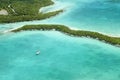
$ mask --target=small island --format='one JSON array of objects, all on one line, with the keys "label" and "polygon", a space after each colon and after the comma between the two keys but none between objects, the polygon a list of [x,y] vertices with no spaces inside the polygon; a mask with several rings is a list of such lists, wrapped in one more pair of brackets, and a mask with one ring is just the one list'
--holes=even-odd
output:
[{"label": "small island", "polygon": [[40,8],[54,4],[55,3],[50,0],[0,0],[0,23],[8,23],[19,22],[24,21],[39,20],[49,18],[49,17],[54,16],[60,13],[61,12],[63,12],[63,10],[59,10],[51,12],[45,13],[40,12],[39,10]]},{"label": "small island", "polygon": [[69,27],[62,25],[50,25],[43,24],[39,25],[26,25],[17,29],[12,30],[12,32],[17,32],[31,30],[31,31],[34,30],[42,30],[43,31],[48,30],[48,31],[52,30],[59,31],[71,36],[84,37],[88,37],[102,41],[103,41],[110,44],[118,46],[120,45],[120,37],[114,37],[103,34],[96,32],[89,31],[79,30],[74,30],[69,28]]}]

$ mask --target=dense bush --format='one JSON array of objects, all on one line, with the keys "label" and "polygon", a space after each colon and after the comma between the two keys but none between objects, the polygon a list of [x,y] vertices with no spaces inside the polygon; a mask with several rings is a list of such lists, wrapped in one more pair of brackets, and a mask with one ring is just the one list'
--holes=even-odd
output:
[{"label": "dense bush", "polygon": [[[0,23],[9,23],[13,22],[26,21],[35,20],[39,20],[43,19],[48,18],[57,14],[63,11],[64,10],[60,10],[52,12],[46,13],[44,14],[39,12],[39,10],[41,7],[53,4],[54,3],[50,0],[0,0],[0,9],[4,9],[8,11],[9,15],[6,16],[0,15]],[[13,8],[14,10],[14,11],[12,10]]]},{"label": "dense bush", "polygon": [[54,16],[58,14],[64,10],[57,10],[59,11],[50,12],[43,14],[42,13],[37,15],[31,15],[33,16],[29,15],[26,15],[22,16],[24,15],[20,16],[0,16],[0,23],[11,23],[15,22],[28,21],[35,20],[39,20],[51,17],[52,16]]},{"label": "dense bush", "polygon": [[[38,14],[39,10],[41,7],[53,4],[54,3],[50,0],[0,0],[0,9],[6,9],[9,13],[11,15],[31,15]],[[14,9],[17,14],[15,14],[12,10],[11,12],[11,8]],[[9,6],[11,7],[8,7]]]}]

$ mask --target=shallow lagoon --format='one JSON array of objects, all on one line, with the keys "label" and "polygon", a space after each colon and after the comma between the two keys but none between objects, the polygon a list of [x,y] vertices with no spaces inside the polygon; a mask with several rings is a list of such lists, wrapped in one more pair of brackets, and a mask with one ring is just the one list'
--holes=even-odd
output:
[{"label": "shallow lagoon", "polygon": [[[119,60],[120,62],[120,49],[115,47],[108,44],[106,44],[96,40],[85,38],[83,38],[71,37],[58,32],[53,32],[55,31],[50,32],[44,31],[46,32],[41,32],[37,31],[31,32],[28,31],[26,34],[26,32],[22,32],[15,34],[14,33],[8,34],[1,36],[0,45],[1,46],[0,51],[0,79],[3,80],[22,80],[20,79],[29,80],[36,80],[40,79],[45,80],[92,80],[99,80],[103,79],[110,80],[108,79],[114,80],[114,79],[118,80],[120,79],[119,74],[120,76],[120,68],[119,70],[120,65]],[[42,54],[38,55],[35,54],[37,50],[41,49],[41,53]],[[11,36],[8,38],[5,36],[7,35]]]},{"label": "shallow lagoon", "polygon": [[[50,31],[51,32],[43,31],[45,32],[39,31],[32,31],[34,32],[26,31],[28,32],[13,33],[9,33],[1,34],[0,37],[0,80],[22,80],[20,79],[27,80],[39,80],[37,79],[44,80],[119,80],[120,78],[120,48],[92,39],[86,38],[71,37],[58,32]],[[5,24],[0,24],[0,29],[1,33],[2,33],[7,30],[25,25],[26,24],[64,24],[73,28],[75,28],[102,32],[107,34],[118,35],[119,35],[120,31],[120,22],[119,24],[120,18],[120,13],[119,15],[120,9],[119,4],[107,2],[106,1],[92,0],[93,1],[87,0],[65,0],[67,1],[63,2],[67,4],[65,10],[65,12],[58,15],[49,19],[44,20],[40,21],[34,21],[24,22]],[[37,50],[41,50],[41,54],[37,56],[35,54]],[[56,0],[60,2],[63,0]]]}]

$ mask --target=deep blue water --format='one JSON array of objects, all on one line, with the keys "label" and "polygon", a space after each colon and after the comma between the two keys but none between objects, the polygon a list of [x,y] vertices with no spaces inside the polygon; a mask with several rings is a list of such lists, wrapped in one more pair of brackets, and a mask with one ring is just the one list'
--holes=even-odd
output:
[{"label": "deep blue water", "polygon": [[[104,33],[114,35],[119,35],[120,33],[120,13],[119,15],[120,9],[120,4],[118,3],[109,2],[104,0],[65,0],[67,1],[61,0],[55,0],[58,1],[58,5],[63,5],[60,3],[64,1],[63,7],[66,11],[52,18],[40,21],[34,21],[24,22],[5,24],[0,24],[0,76],[0,80],[120,80],[120,48],[93,39],[82,37],[83,38],[77,37],[71,37],[56,31],[34,31],[30,32],[30,31],[25,32],[25,31],[17,33],[12,33],[8,32],[3,34],[4,31],[17,27],[20,27],[27,24],[63,24],[73,28],[88,30],[103,32]],[[41,51],[40,55],[39,55],[34,54],[39,50]],[[54,11],[54,7],[50,8],[46,8],[46,10],[45,11],[53,9]]]}]

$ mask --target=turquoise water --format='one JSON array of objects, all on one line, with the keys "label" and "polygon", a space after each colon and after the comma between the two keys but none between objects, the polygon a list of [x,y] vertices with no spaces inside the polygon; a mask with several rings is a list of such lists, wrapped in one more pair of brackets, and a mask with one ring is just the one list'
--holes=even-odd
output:
[{"label": "turquoise water", "polygon": [[[34,21],[24,22],[5,24],[0,24],[0,80],[120,80],[120,48],[93,39],[82,37],[83,38],[75,37],[71,37],[56,31],[34,31],[30,32],[30,31],[25,32],[13,33],[7,32],[9,33],[3,33],[4,31],[9,30],[13,28],[20,27],[26,24],[64,24],[74,28],[89,30],[93,30],[101,32],[108,34],[117,35],[119,35],[120,31],[120,25],[119,20],[120,22],[120,16],[119,11],[120,13],[119,3],[112,3],[107,1],[101,0],[103,1],[97,0],[67,0],[65,1],[64,1],[64,5],[66,4],[65,8],[65,12],[58,15],[49,19],[44,20],[40,21]],[[38,55],[35,55],[36,51],[37,51],[40,50],[42,54]],[[62,2],[63,2],[63,0],[58,0],[56,1]],[[78,5],[75,4],[77,3]]]},{"label": "turquoise water", "polygon": [[[0,79],[3,80],[22,80],[20,79],[29,80],[39,80],[37,79],[44,80],[104,80],[102,79],[109,80],[119,80],[120,78],[120,62],[119,64],[120,58],[120,49],[115,47],[108,44],[103,43],[96,40],[84,38],[70,37],[65,35],[58,32],[50,32],[44,31],[46,32],[42,32],[36,31],[38,32],[23,32],[15,34],[11,33],[12,34],[7,34],[1,37],[0,44],[1,48],[0,49],[1,52],[0,57]],[[41,50],[41,54],[37,56],[35,54],[36,50],[37,50],[39,49]],[[10,37],[8,39],[7,35],[8,36]]]}]

